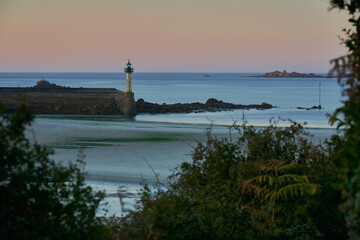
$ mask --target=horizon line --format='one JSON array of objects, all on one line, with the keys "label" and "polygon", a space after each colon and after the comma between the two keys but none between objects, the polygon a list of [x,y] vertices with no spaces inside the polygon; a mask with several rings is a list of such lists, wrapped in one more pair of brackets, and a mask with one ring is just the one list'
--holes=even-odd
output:
[{"label": "horizon line", "polygon": [[[122,72],[114,71],[47,71],[49,72],[43,71],[0,71],[0,75],[2,73],[124,73],[121,71]],[[208,74],[227,73],[231,73],[235,74],[239,73],[243,74],[244,73],[267,73],[268,71],[254,72],[233,72],[229,71],[229,72],[224,71],[214,72],[175,72],[177,71],[171,72],[173,71],[166,72],[144,71],[145,72],[139,71],[134,71],[134,74],[139,73],[195,73]],[[329,72],[297,72],[299,73],[313,73],[322,74],[326,74]],[[294,72],[296,72],[297,71],[288,71],[289,73]],[[275,71],[279,71],[281,72],[283,71],[277,70],[273,70]],[[270,72],[274,72],[272,71],[270,71]]]}]

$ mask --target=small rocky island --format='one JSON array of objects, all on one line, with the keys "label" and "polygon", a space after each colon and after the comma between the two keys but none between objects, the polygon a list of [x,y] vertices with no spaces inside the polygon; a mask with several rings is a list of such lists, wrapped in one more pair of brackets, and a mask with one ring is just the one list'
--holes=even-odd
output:
[{"label": "small rocky island", "polygon": [[328,76],[316,75],[312,73],[307,74],[303,73],[291,72],[291,73],[286,71],[286,70],[281,71],[283,72],[277,71],[271,72],[267,72],[263,75],[255,76],[256,77],[273,78],[325,78]]},{"label": "small rocky island", "polygon": [[141,98],[137,100],[136,105],[137,113],[147,113],[151,114],[166,113],[189,113],[208,112],[212,112],[227,111],[237,109],[256,109],[260,110],[276,108],[272,105],[267,103],[245,105],[229,103],[225,102],[212,98],[208,99],[205,103],[193,102],[195,103],[183,103],[167,104],[165,103],[161,104],[157,104],[144,101],[145,100]]}]

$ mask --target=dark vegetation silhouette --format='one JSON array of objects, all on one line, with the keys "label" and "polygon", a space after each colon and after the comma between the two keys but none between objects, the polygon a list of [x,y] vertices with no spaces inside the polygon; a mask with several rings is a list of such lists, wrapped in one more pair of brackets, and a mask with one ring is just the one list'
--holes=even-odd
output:
[{"label": "dark vegetation silhouette", "polygon": [[4,115],[0,106],[0,239],[104,239],[109,236],[106,226],[95,215],[100,202],[104,196],[102,192],[95,192],[89,187],[85,185],[83,175],[81,171],[83,165],[81,153],[77,162],[65,166],[54,162],[48,157],[52,152],[36,143],[31,144],[24,134],[24,129],[31,124],[33,117],[30,111],[22,106],[12,115]]},{"label": "dark vegetation silhouette", "polygon": [[[339,83],[343,88],[343,94],[346,98],[342,107],[337,109],[330,119],[331,124],[338,124],[338,127],[345,127],[344,135],[345,133],[344,143],[337,153],[336,164],[341,170],[339,182],[337,186],[341,189],[345,200],[344,204],[341,206],[345,216],[350,238],[353,239],[360,239],[360,83],[359,79],[360,75],[360,0],[331,0],[331,7],[347,11],[351,17],[347,20],[351,23],[352,28],[348,29],[343,29],[347,37],[342,38],[342,43],[348,48],[348,54],[331,61],[334,65],[331,74],[337,74]],[[338,119],[339,115],[343,117],[343,121]]]}]

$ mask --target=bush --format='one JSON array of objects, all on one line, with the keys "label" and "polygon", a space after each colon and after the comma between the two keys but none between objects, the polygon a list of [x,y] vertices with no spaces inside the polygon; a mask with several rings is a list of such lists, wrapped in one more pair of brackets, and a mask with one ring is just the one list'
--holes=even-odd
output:
[{"label": "bush", "polygon": [[81,158],[65,167],[49,159],[50,151],[36,144],[31,144],[24,134],[26,127],[30,125],[33,119],[32,114],[22,105],[15,114],[8,116],[3,114],[0,108],[0,235],[0,239],[103,239],[107,236],[107,232],[100,220],[95,217],[96,211],[99,203],[103,198],[103,192],[93,192],[91,188],[85,185],[81,169],[83,165]]},{"label": "bush", "polygon": [[338,207],[341,201],[340,192],[334,190],[331,186],[336,180],[338,172],[332,161],[333,151],[337,149],[342,142],[341,138],[335,137],[323,145],[313,145],[302,136],[310,134],[304,130],[303,125],[293,122],[289,128],[278,127],[276,122],[272,122],[269,127],[258,129],[245,125],[232,127],[239,133],[238,138],[219,139],[212,137],[209,130],[207,142],[198,144],[194,151],[191,163],[184,163],[170,176],[168,189],[160,188],[153,192],[145,186],[138,210],[128,215],[120,221],[119,230],[125,239],[145,239],[151,237],[155,239],[320,239],[346,239],[344,219]]}]

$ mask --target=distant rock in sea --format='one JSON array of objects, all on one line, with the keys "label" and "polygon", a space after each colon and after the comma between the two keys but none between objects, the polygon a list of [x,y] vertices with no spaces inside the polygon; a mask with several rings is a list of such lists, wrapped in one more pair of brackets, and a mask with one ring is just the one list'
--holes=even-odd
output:
[{"label": "distant rock in sea", "polygon": [[328,76],[316,75],[312,73],[307,74],[303,73],[291,72],[291,73],[286,71],[286,70],[281,71],[283,72],[277,71],[271,72],[267,72],[263,75],[255,76],[256,77],[273,78],[325,78]]},{"label": "distant rock in sea", "polygon": [[321,105],[317,105],[319,106],[314,106],[306,108],[307,107],[296,107],[297,109],[304,110],[311,110],[318,109],[322,109]]},{"label": "distant rock in sea", "polygon": [[203,77],[212,77],[209,75],[203,75]]}]

